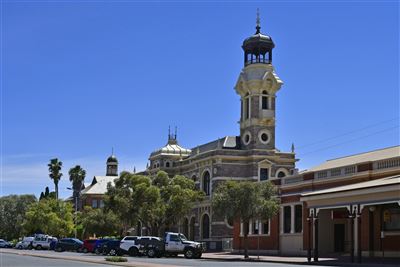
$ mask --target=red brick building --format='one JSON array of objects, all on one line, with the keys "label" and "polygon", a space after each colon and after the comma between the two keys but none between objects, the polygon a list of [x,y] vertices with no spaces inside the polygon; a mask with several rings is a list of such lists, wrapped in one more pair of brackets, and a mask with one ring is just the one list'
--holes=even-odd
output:
[{"label": "red brick building", "polygon": [[[295,175],[284,177],[278,186],[281,205],[279,214],[267,222],[256,221],[249,224],[249,249],[270,254],[295,255],[307,255],[313,257],[320,255],[345,255],[354,256],[354,261],[363,256],[400,256],[400,147],[396,146],[331,160]],[[243,232],[246,227],[239,223],[235,223],[233,246],[235,250],[243,249]]]}]

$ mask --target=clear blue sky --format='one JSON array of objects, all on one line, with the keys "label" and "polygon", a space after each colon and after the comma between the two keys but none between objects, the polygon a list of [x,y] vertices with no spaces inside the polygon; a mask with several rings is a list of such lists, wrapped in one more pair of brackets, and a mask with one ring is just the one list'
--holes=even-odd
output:
[{"label": "clear blue sky", "polygon": [[95,175],[105,175],[105,162],[113,146],[120,163],[120,170],[144,169],[150,152],[166,144],[168,125],[179,126],[178,138],[181,145],[190,148],[227,135],[238,135],[239,99],[233,88],[243,65],[242,40],[254,33],[256,8],[260,7],[262,32],[271,35],[276,45],[274,52],[274,65],[284,84],[277,97],[277,149],[289,152],[291,144],[295,142],[299,169],[308,168],[328,159],[399,144],[399,5],[397,1],[353,2],[312,1],[300,2],[288,1],[260,2],[170,2],[162,3],[95,1],[37,1],[2,1],[2,64],[1,95],[2,171],[1,196],[13,193],[38,193],[48,184],[53,189],[53,182],[48,178],[47,165],[49,158],[57,157],[65,163],[64,174],[60,186],[61,196],[67,197],[68,169],[77,163],[87,170],[86,183]]}]

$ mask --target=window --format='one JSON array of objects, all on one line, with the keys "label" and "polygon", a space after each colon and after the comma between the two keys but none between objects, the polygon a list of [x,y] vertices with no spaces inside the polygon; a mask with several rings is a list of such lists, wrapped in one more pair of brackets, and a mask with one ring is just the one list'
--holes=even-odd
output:
[{"label": "window", "polygon": [[383,218],[383,227],[385,231],[400,231],[400,206],[396,204],[390,204],[388,205],[384,205],[383,208],[383,214],[382,212]]},{"label": "window", "polygon": [[250,116],[250,96],[249,98],[248,94],[246,94],[246,98],[243,100],[245,101],[244,104],[244,119],[248,119]]},{"label": "window", "polygon": [[102,208],[104,207],[104,200],[100,200],[99,203],[99,207]]},{"label": "window", "polygon": [[263,110],[267,110],[269,108],[268,105],[268,93],[267,91],[263,91],[262,94],[262,100],[261,98],[262,102],[261,100],[262,104],[262,108]]},{"label": "window", "polygon": [[97,199],[92,199],[92,208],[97,208],[98,206],[98,204]]},{"label": "window", "polygon": [[286,175],[283,171],[279,171],[277,175],[278,178],[282,178],[286,176]]},{"label": "window", "polygon": [[209,216],[206,214],[204,214],[202,220],[202,238],[204,239],[208,239],[209,237]]},{"label": "window", "polygon": [[262,234],[269,234],[269,222],[268,220],[264,222],[263,221],[262,228]]},{"label": "window", "polygon": [[295,208],[295,232],[297,233],[301,233],[302,231],[302,205],[296,205]]},{"label": "window", "polygon": [[210,195],[210,173],[207,171],[206,171],[203,176],[203,190],[207,196]]},{"label": "window", "polygon": [[260,168],[260,181],[268,180],[269,176],[269,169],[267,168]]},{"label": "window", "polygon": [[283,229],[284,233],[290,233],[291,231],[291,207],[289,206],[285,206],[284,209],[284,214]]},{"label": "window", "polygon": [[172,234],[170,236],[170,241],[176,242],[180,242],[181,241],[178,235]]},{"label": "window", "polygon": [[256,235],[259,234],[259,225],[258,220],[254,221],[252,223],[253,233],[251,233]]},{"label": "window", "polygon": [[166,162],[166,165],[165,163],[166,168],[169,168],[170,166],[170,162]]}]

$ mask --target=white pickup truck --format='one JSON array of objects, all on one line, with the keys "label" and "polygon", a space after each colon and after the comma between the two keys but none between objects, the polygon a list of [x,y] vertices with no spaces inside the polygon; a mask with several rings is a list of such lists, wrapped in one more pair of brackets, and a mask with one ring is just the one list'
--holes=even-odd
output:
[{"label": "white pickup truck", "polygon": [[35,236],[32,242],[32,248],[39,250],[44,249],[50,249],[51,247],[51,243],[57,241],[57,238],[51,236],[45,235],[35,235]]},{"label": "white pickup truck", "polygon": [[183,254],[187,259],[196,258],[201,258],[203,252],[205,248],[203,247],[202,243],[191,241],[188,240],[184,235],[180,233],[166,232],[163,239],[159,239],[159,242],[152,242],[146,245],[145,250],[146,250],[145,254],[150,258],[155,257],[160,257],[164,256],[173,255]]}]

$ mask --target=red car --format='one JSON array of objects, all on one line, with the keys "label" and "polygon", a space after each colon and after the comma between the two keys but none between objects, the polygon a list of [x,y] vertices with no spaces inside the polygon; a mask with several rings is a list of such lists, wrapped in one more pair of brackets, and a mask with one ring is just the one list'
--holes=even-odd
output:
[{"label": "red car", "polygon": [[94,249],[97,239],[88,239],[83,241],[83,252],[86,253],[90,252],[94,252]]}]

